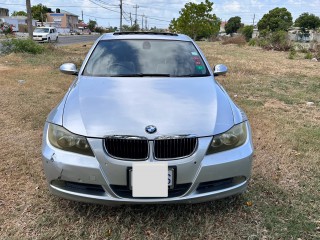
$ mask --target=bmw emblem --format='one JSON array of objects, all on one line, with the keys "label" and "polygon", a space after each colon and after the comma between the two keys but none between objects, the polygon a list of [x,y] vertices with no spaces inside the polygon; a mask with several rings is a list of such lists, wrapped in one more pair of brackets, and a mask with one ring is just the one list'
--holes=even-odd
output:
[{"label": "bmw emblem", "polygon": [[152,134],[156,132],[157,130],[157,128],[155,126],[151,125],[150,125],[146,127],[145,130],[147,133]]}]

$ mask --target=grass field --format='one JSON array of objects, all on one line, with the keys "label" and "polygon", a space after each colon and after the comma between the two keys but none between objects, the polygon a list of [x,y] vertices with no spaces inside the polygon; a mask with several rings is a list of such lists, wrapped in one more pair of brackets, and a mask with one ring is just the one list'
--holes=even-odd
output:
[{"label": "grass field", "polygon": [[[74,62],[80,64],[89,48],[81,45],[60,48],[42,55],[14,54],[0,57],[0,124],[1,128],[0,167],[0,239],[251,239],[320,239],[320,77],[319,73],[320,63],[304,60],[288,60],[288,53],[280,52],[264,51],[259,48],[201,42],[200,45],[211,64],[224,63],[229,67],[230,71],[227,76],[216,78],[227,90],[231,96],[247,113],[252,125],[255,148],[253,175],[247,192],[241,196],[195,205],[169,205],[123,206],[115,208],[81,203],[60,199],[49,194],[46,184],[41,161],[41,146],[42,128],[47,115],[63,96],[74,77],[59,73],[58,68],[63,62]],[[306,102],[314,102],[313,106],[307,106]]]}]

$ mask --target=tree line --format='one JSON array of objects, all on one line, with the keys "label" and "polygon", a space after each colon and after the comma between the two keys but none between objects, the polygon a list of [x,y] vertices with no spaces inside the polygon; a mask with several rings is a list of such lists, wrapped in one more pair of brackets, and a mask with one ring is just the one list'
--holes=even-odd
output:
[{"label": "tree line", "polygon": [[[170,23],[169,28],[170,31],[186,34],[196,40],[203,38],[208,38],[212,36],[216,36],[219,33],[221,21],[216,15],[212,13],[214,3],[207,0],[205,2],[197,3],[190,2],[185,4],[183,8],[179,12],[180,15],[177,19],[173,18]],[[281,8],[277,7],[264,14],[262,18],[257,25],[259,31],[262,36],[272,32],[283,31],[287,31],[290,27],[295,26],[300,28],[302,33],[306,34],[309,30],[313,29],[314,30],[320,28],[320,19],[319,17],[309,13],[303,13],[293,22],[292,14],[285,8]],[[241,21],[241,17],[236,16],[230,18],[225,25],[226,34],[230,34],[231,36],[235,33],[240,32],[245,36],[248,41],[251,38],[253,30],[253,26],[245,26]],[[40,21],[46,21],[47,16],[46,13],[52,12],[51,9],[41,4],[32,6],[31,10],[33,19]],[[123,28],[126,31],[136,31],[140,30],[139,24],[131,26],[124,25]],[[91,31],[102,30],[96,27],[96,21],[90,20],[88,24]],[[11,16],[25,16],[28,14],[23,11],[15,11]],[[158,30],[160,29],[154,28],[152,30]],[[111,28],[115,30],[118,28]]]},{"label": "tree line", "polygon": [[[213,7],[213,3],[206,0],[200,4],[192,3],[186,3],[184,7],[179,12],[180,16],[176,19],[175,18],[171,20],[169,28],[172,31],[186,34],[190,36],[195,40],[216,35],[219,33],[221,21],[215,14],[211,14]],[[264,15],[257,25],[259,31],[261,35],[267,35],[268,33],[280,31],[288,31],[290,27],[295,26],[300,28],[303,33],[307,33],[310,29],[317,30],[320,26],[320,19],[319,17],[309,13],[303,13],[293,22],[292,14],[285,8],[278,8],[278,7],[271,10]],[[245,26],[241,21],[241,17],[236,16],[230,18],[225,25],[226,34],[230,34],[231,36],[235,33],[240,32],[249,40],[252,35],[254,26]]]}]

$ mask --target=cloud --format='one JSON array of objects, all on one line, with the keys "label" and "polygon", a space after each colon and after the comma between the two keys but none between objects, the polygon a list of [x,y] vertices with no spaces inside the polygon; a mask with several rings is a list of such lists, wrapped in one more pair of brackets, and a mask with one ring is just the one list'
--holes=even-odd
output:
[{"label": "cloud", "polygon": [[229,2],[225,4],[224,3],[223,10],[226,12],[241,12],[241,6],[240,2],[236,1],[231,1],[233,2]]}]

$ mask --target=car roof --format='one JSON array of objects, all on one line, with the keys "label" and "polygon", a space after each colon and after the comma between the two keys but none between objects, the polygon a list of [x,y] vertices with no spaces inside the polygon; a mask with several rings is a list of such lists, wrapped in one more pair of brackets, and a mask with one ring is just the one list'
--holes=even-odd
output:
[{"label": "car roof", "polygon": [[107,33],[102,36],[100,40],[106,40],[125,39],[148,39],[167,40],[171,40],[188,41],[192,41],[192,39],[191,38],[187,36],[182,34],[170,33],[164,32],[166,33],[156,32],[115,32],[113,33]]}]

